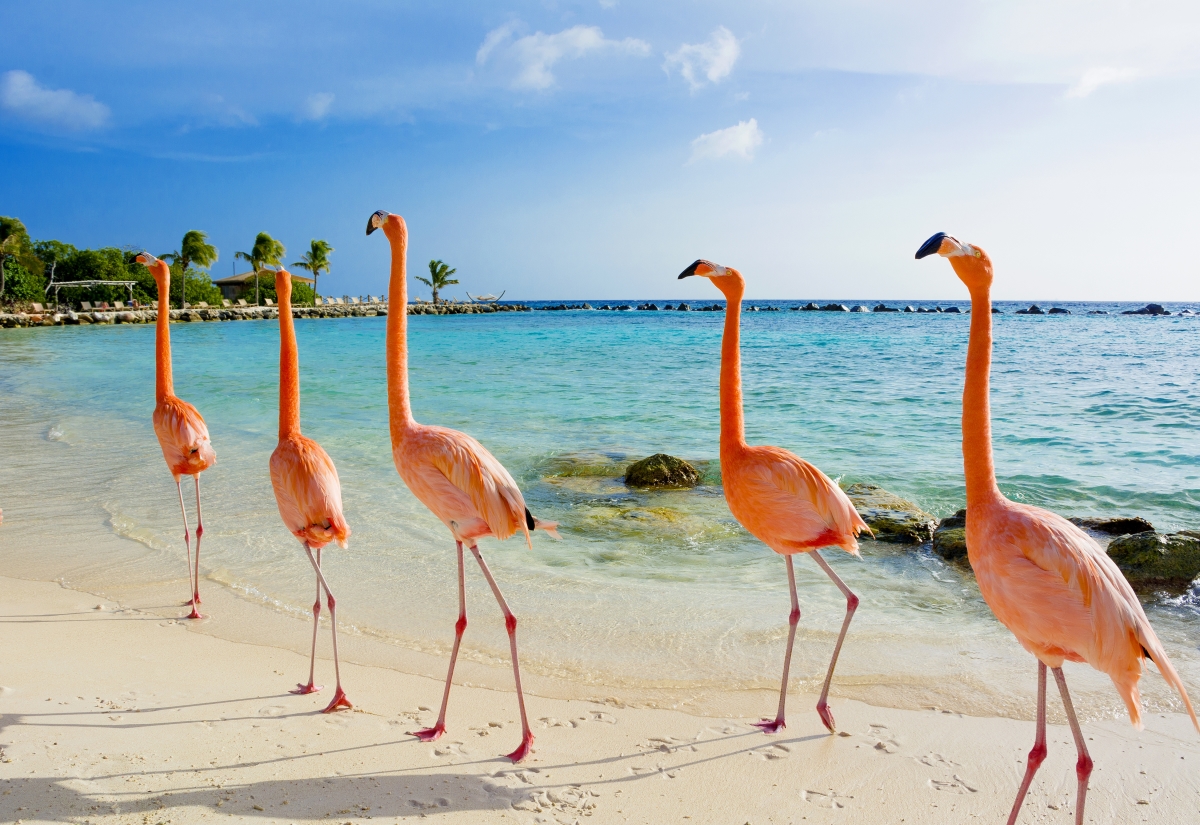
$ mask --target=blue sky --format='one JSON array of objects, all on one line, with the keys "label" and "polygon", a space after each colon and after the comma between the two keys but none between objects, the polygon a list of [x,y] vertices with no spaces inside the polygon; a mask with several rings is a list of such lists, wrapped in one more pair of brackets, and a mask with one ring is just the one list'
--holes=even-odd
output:
[{"label": "blue sky", "polygon": [[1200,218],[1200,4],[1185,2],[934,0],[918,2],[515,2],[506,4],[386,2],[0,3],[0,213],[22,217],[33,236],[88,246],[129,244],[169,252],[187,229],[205,229],[222,254],[213,275],[230,274],[234,251],[249,248],[258,230],[282,239],[294,261],[315,236],[335,245],[333,275],[321,281],[325,294],[382,293],[387,277],[387,244],[363,233],[367,216],[378,207],[403,214],[410,224],[410,271],[436,256],[457,267],[462,289],[524,298],[711,298],[711,286],[673,277],[697,256],[741,268],[753,297],[961,299],[965,291],[946,266],[912,260],[920,241],[939,229],[985,247],[996,262],[998,299],[1200,300],[1200,268],[1190,250]]}]

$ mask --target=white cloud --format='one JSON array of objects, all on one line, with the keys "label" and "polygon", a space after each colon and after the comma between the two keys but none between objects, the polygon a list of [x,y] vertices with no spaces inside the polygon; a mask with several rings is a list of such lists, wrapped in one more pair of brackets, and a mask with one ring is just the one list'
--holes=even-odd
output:
[{"label": "white cloud", "polygon": [[752,159],[755,151],[763,142],[764,138],[755,118],[748,121],[741,121],[737,125],[702,135],[692,141],[692,153],[689,163],[705,159],[715,159],[730,155],[736,155],[746,159]]},{"label": "white cloud", "polygon": [[[633,38],[618,40],[606,39],[599,27],[578,25],[554,34],[539,32],[519,38],[505,49],[505,55],[517,63],[519,69],[512,85],[520,88],[547,89],[556,82],[551,69],[561,60],[567,58],[579,58],[592,53],[612,53],[644,56],[650,53],[649,43]],[[497,28],[487,35],[476,56],[477,63],[482,66],[500,46],[512,36],[519,24],[514,22]]]},{"label": "white cloud", "polygon": [[[683,44],[675,52],[667,54],[664,69],[669,73],[673,67],[678,67],[680,73],[688,82],[693,90],[700,88],[708,82],[716,83],[729,75],[740,54],[739,42],[729,29],[719,26],[711,35],[707,42],[699,44]],[[702,73],[702,77],[697,79],[697,71]]]},{"label": "white cloud", "polygon": [[1071,98],[1082,98],[1088,96],[1102,86],[1130,81],[1134,79],[1140,74],[1139,70],[1128,68],[1121,69],[1100,67],[1087,70],[1074,85],[1067,90],[1066,97]]},{"label": "white cloud", "polygon": [[333,93],[324,92],[311,94],[306,100],[304,107],[304,112],[307,117],[312,120],[321,120],[326,117],[335,98]]},{"label": "white cloud", "polygon": [[110,109],[89,95],[81,95],[66,89],[49,89],[39,84],[31,74],[20,70],[13,70],[3,74],[3,81],[0,85],[0,104],[22,118],[47,125],[75,131],[81,131],[100,128],[106,124],[110,116]]}]

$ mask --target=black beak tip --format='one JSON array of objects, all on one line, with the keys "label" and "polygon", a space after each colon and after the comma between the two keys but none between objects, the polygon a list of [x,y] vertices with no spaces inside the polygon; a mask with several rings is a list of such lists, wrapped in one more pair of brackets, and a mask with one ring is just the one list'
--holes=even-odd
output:
[{"label": "black beak tip", "polygon": [[944,232],[938,232],[929,238],[917,251],[915,257],[917,259],[921,259],[930,255],[938,253],[942,242],[946,235]]},{"label": "black beak tip", "polygon": [[696,260],[683,271],[680,274],[677,279],[683,279],[687,277],[694,276],[697,268],[703,262],[700,260]]},{"label": "black beak tip", "polygon": [[366,229],[366,235],[368,236],[374,232],[378,228],[373,225],[374,218],[374,214],[368,219],[368,223]]}]

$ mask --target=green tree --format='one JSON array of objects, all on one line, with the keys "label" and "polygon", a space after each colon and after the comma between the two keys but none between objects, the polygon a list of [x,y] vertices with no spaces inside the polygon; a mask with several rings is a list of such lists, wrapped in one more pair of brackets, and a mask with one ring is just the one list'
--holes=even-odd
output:
[{"label": "green tree", "polygon": [[[292,306],[312,305],[315,303],[315,294],[313,288],[307,284],[292,280]],[[276,273],[271,270],[263,270],[261,278],[261,293],[263,300],[270,299],[277,302],[277,293],[275,285]]]},{"label": "green tree", "polygon": [[309,251],[303,255],[301,260],[290,265],[309,271],[313,275],[314,283],[312,288],[314,295],[319,295],[317,288],[318,277],[321,271],[330,272],[330,263],[328,257],[335,250],[325,240],[312,239]]},{"label": "green tree", "polygon": [[0,298],[3,297],[7,285],[4,267],[6,260],[13,259],[30,275],[42,276],[44,266],[36,254],[25,227],[19,219],[10,217],[0,216]]},{"label": "green tree", "polygon": [[431,288],[433,302],[436,306],[438,302],[439,291],[450,285],[459,284],[457,280],[449,278],[456,273],[456,269],[451,268],[440,260],[431,260],[428,265],[431,277],[427,279],[416,275],[415,278]]},{"label": "green tree", "polygon": [[206,270],[218,260],[218,251],[212,244],[208,243],[206,233],[198,230],[189,230],[182,238],[180,250],[160,256],[171,263],[176,263],[180,265],[180,276],[181,308],[187,308],[187,290],[186,286],[188,271],[192,264]]},{"label": "green tree", "polygon": [[236,252],[234,257],[248,261],[254,269],[256,290],[256,305],[260,304],[260,294],[259,279],[260,271],[267,265],[281,266],[283,257],[286,253],[284,245],[265,232],[260,232],[256,237],[253,247],[249,252]]}]

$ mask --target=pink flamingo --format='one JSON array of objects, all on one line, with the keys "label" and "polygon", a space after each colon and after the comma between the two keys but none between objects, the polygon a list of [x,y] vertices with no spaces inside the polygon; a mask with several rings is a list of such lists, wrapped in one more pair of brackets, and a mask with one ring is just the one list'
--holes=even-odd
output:
[{"label": "pink flamingo", "polygon": [[969,288],[972,306],[963,401],[962,429],[967,501],[966,533],[968,556],[983,596],[999,620],[1014,633],[1021,645],[1038,659],[1038,699],[1035,743],[1007,823],[1014,825],[1031,782],[1047,753],[1045,737],[1047,666],[1053,671],[1078,751],[1076,824],[1082,825],[1088,779],[1093,768],[1061,668],[1063,661],[1085,662],[1110,676],[1136,728],[1142,728],[1138,684],[1146,657],[1154,661],[1167,683],[1178,691],[1198,732],[1200,727],[1186,690],[1149,622],[1136,595],[1120,571],[1095,540],[1063,517],[1039,508],[1010,501],[997,488],[992,451],[989,394],[992,334],[990,291],[993,279],[991,260],[983,250],[938,232],[922,245],[915,256],[919,259],[936,253],[948,258],[959,279]]},{"label": "pink flamingo", "polygon": [[300,389],[298,352],[291,306],[291,274],[280,267],[276,274],[276,288],[279,307],[280,337],[280,392],[278,444],[270,459],[270,475],[281,518],[288,529],[302,544],[316,575],[316,599],[313,606],[313,633],[308,684],[298,684],[294,694],[310,694],[322,689],[314,685],[315,651],[319,620],[321,590],[325,592],[330,615],[335,668],[336,688],[333,698],[323,712],[328,713],[341,708],[353,708],[340,684],[340,668],[336,632],[336,601],[323,575],[321,564],[321,549],[334,540],[344,549],[351,531],[343,515],[340,482],[335,466],[325,450],[315,441],[302,435],[300,429]]},{"label": "pink flamingo", "polygon": [[769,734],[785,728],[785,704],[793,644],[800,615],[792,557],[795,553],[808,553],[846,597],[847,607],[816,710],[831,733],[836,725],[827,700],[834,669],[848,628],[860,599],[848,588],[818,552],[821,547],[838,547],[858,556],[857,534],[868,528],[845,493],[817,468],[786,450],[771,446],[749,446],[745,442],[739,342],[741,304],[745,283],[740,271],[699,259],[677,276],[681,279],[694,275],[708,278],[727,298],[720,376],[720,460],[725,495],[732,514],[754,536],[785,558],[791,598],[790,626],[776,719],[754,723]]},{"label": "pink flamingo", "polygon": [[[217,463],[205,422],[195,407],[174,395],[170,344],[169,321],[170,272],[168,264],[143,251],[136,258],[137,262],[147,266],[155,279],[159,295],[156,332],[156,405],[153,415],[153,426],[167,464],[176,482],[184,528],[185,545],[187,549],[191,612],[187,619],[203,619],[197,608],[201,602],[198,590],[200,545],[203,531],[199,474]],[[186,511],[182,495],[181,480],[182,475],[192,475],[195,484],[197,515],[195,564],[193,568]]]},{"label": "pink flamingo", "polygon": [[542,529],[557,539],[557,523],[536,520],[526,507],[521,492],[507,470],[474,438],[452,429],[418,424],[412,416],[408,386],[406,320],[406,273],[407,227],[401,216],[377,210],[369,219],[366,234],[382,228],[392,247],[386,343],[390,427],[394,464],[412,493],[448,527],[456,543],[460,608],[439,717],[435,726],[414,733],[422,742],[434,741],[445,732],[445,718],[455,664],[466,624],[463,545],[468,545],[504,615],[509,640],[522,728],[522,742],[508,757],[516,764],[531,752],[534,738],[528,723],[520,678],[516,637],[517,619],[507,604],[477,546],[477,539],[490,536],[503,540],[522,530],[530,547],[530,530]]}]

